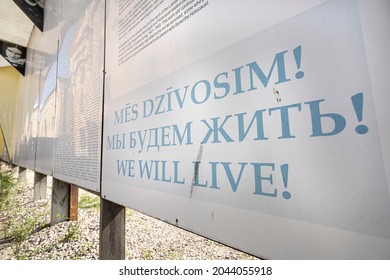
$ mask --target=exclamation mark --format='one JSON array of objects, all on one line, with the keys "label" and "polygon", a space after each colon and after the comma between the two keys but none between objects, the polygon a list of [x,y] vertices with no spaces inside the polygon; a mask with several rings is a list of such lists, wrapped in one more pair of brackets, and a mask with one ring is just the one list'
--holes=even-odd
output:
[{"label": "exclamation mark", "polygon": [[[284,164],[280,166],[282,175],[284,188],[287,189],[288,181],[288,164]],[[283,198],[287,200],[291,198],[291,193],[289,191],[285,190],[282,194]]]},{"label": "exclamation mark", "polygon": [[[351,97],[351,98],[356,115],[359,122],[361,122],[363,118],[363,94],[364,93],[360,92]],[[355,129],[355,131],[359,134],[366,134],[368,131],[369,130],[367,126],[365,125],[358,125]]]},{"label": "exclamation mark", "polygon": [[294,56],[298,71],[295,75],[296,78],[299,79],[303,78],[304,74],[304,72],[299,70],[301,66],[301,46],[297,46],[293,51]]}]

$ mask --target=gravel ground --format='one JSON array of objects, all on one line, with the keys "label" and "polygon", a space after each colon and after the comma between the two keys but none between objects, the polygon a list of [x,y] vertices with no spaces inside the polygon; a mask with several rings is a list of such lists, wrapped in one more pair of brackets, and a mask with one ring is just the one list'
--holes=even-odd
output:
[{"label": "gravel ground", "polygon": [[[0,213],[0,259],[5,259],[50,260],[86,259],[90,260],[98,259],[99,229],[99,214],[98,197],[80,189],[79,194],[79,218],[77,222],[63,222],[50,227],[50,201],[51,187],[50,176],[48,182],[48,199],[33,202],[33,171],[27,171],[27,183],[19,183],[16,192],[17,200],[7,213]],[[221,260],[256,259],[254,257],[199,236],[142,214],[136,211],[126,208],[126,259],[179,260],[203,260],[214,259]],[[11,232],[14,237],[11,241],[9,237]],[[92,202],[86,205],[85,201]],[[5,234],[5,230],[9,231]]]}]

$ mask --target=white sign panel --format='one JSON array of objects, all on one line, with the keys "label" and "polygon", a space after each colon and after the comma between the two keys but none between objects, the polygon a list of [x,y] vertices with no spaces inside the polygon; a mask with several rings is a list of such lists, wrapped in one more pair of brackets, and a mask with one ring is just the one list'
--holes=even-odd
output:
[{"label": "white sign panel", "polygon": [[30,40],[32,44],[30,49],[33,53],[33,59],[32,63],[39,76],[39,99],[37,123],[37,137],[35,163],[35,170],[40,173],[51,175],[53,174],[53,155],[56,132],[56,99],[58,46],[59,28],[59,22],[58,13],[53,13],[56,4],[52,1],[46,1],[45,11],[50,11],[45,18],[45,25],[46,31],[42,32],[35,27],[32,33]]},{"label": "white sign panel", "polygon": [[[108,1],[107,38],[107,67],[103,147],[103,170],[102,193],[105,198],[133,208],[253,254],[268,258],[390,258],[390,197],[381,148],[357,1],[302,1],[301,7],[293,7],[289,13],[278,16],[280,3],[265,4],[255,1],[224,2],[220,1]],[[245,30],[250,25],[249,34],[243,38],[237,30]],[[259,15],[265,11],[271,15],[265,19]],[[230,19],[235,14],[242,17]]]},{"label": "white sign panel", "polygon": [[97,1],[87,0],[74,5],[67,2],[58,2],[58,11],[52,11],[60,13],[62,20],[60,24],[60,36],[58,60],[56,108],[56,126],[57,136],[55,142],[53,176],[64,181],[95,191],[100,192],[101,137],[103,92],[104,38],[104,0]]},{"label": "white sign panel", "polygon": [[27,52],[27,59],[25,76],[21,81],[21,85],[22,93],[20,97],[20,128],[20,136],[18,153],[19,155],[18,160],[18,164],[23,167],[30,169],[35,169],[36,148],[37,134],[38,104],[39,106],[39,74],[35,71],[33,63],[29,63],[33,60],[33,52],[30,48],[31,44],[29,44]]}]

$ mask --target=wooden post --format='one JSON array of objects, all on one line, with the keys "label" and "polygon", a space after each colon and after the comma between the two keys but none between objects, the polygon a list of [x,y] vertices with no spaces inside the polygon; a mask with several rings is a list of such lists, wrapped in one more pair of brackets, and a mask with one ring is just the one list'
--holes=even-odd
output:
[{"label": "wooden post", "polygon": [[70,208],[70,184],[57,179],[53,177],[52,195],[51,216],[51,220],[50,224],[53,225],[65,221],[69,220]]},{"label": "wooden post", "polygon": [[34,201],[37,201],[41,199],[46,199],[47,177],[46,175],[38,172],[34,171]]},{"label": "wooden post", "polygon": [[101,198],[100,213],[100,231],[99,258],[102,260],[125,260],[125,207],[112,202]]},{"label": "wooden post", "polygon": [[19,173],[18,178],[19,176],[19,181],[25,183],[27,179],[27,169],[23,167],[19,166]]},{"label": "wooden post", "polygon": [[69,219],[72,221],[78,221],[78,196],[79,190],[78,186],[74,185],[71,185],[70,188],[70,208]]}]

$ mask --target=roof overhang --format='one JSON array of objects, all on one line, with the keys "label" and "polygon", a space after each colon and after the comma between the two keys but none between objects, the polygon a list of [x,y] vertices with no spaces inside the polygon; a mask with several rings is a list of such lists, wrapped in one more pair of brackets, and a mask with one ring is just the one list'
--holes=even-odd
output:
[{"label": "roof overhang", "polygon": [[[0,40],[6,41],[12,43],[22,46],[27,47],[31,34],[33,27],[33,23],[15,3],[11,0],[0,0]],[[1,56],[0,57],[0,67],[10,66],[10,63]]]}]

